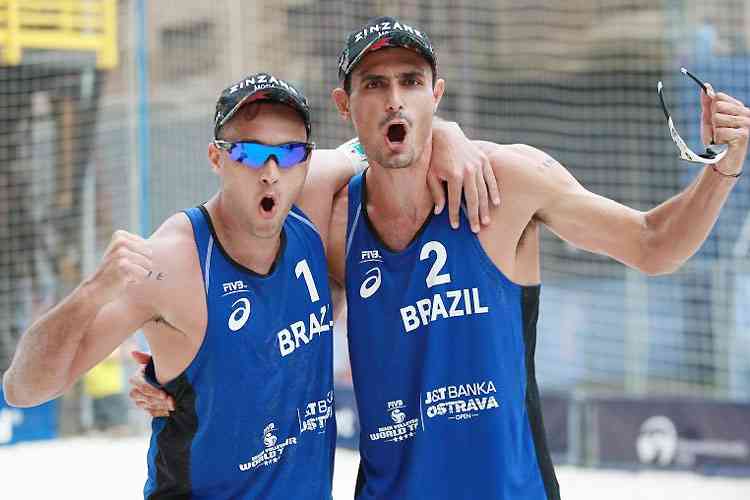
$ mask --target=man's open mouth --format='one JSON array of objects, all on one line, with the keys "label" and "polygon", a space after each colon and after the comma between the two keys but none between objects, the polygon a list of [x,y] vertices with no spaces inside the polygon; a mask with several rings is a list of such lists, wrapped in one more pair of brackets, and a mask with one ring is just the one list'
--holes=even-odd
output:
[{"label": "man's open mouth", "polygon": [[270,196],[264,196],[260,202],[261,208],[264,212],[271,212],[273,209],[276,203],[274,198]]},{"label": "man's open mouth", "polygon": [[405,139],[407,132],[406,126],[401,123],[396,123],[389,126],[387,130],[387,136],[388,140],[392,143],[402,143]]}]

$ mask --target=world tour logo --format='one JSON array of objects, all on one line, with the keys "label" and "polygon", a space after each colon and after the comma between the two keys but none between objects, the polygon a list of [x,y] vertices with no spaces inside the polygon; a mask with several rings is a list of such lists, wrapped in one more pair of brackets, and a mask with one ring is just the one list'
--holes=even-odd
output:
[{"label": "world tour logo", "polygon": [[386,408],[392,422],[392,424],[384,426],[378,428],[377,432],[370,433],[368,438],[372,441],[399,442],[408,439],[413,438],[416,434],[417,429],[419,425],[419,419],[415,418],[408,420],[405,411],[404,413],[405,403],[401,400],[396,400],[387,402]]},{"label": "world tour logo", "polygon": [[272,421],[263,429],[262,439],[265,449],[251,458],[248,462],[239,464],[239,468],[242,472],[257,468],[261,466],[269,466],[278,463],[287,447],[293,445],[297,444],[297,437],[287,437],[283,442],[279,443],[276,435],[278,430]]}]

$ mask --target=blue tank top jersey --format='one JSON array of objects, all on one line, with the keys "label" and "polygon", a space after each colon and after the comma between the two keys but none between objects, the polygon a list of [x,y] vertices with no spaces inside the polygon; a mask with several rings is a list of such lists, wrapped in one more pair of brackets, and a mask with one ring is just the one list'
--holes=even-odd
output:
[{"label": "blue tank top jersey", "polygon": [[490,260],[464,218],[458,231],[451,229],[446,209],[441,215],[430,216],[408,247],[398,253],[389,249],[377,235],[366,213],[365,172],[350,180],[346,259],[346,282],[349,349],[361,430],[359,443],[361,458],[356,499],[407,499],[558,500],[558,486],[546,446],[534,373],[534,353],[539,286],[523,287],[508,280]]},{"label": "blue tank top jersey", "polygon": [[[175,398],[176,410],[169,418],[154,418],[148,460],[148,478],[144,490],[145,499],[331,499],[336,428],[334,415],[332,342],[333,320],[327,269],[322,242],[313,224],[294,206],[284,222],[280,253],[269,274],[260,276],[232,260],[216,237],[208,212],[202,206],[185,211],[192,224],[205,286],[208,318],[204,341],[191,364],[179,377],[162,387]],[[145,370],[148,380],[156,385],[152,363]]]}]

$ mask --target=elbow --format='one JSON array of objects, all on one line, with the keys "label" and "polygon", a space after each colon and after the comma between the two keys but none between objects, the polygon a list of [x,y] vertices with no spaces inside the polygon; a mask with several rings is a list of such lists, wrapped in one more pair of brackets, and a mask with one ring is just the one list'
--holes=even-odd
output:
[{"label": "elbow", "polygon": [[682,266],[682,262],[665,261],[661,263],[651,263],[647,265],[638,266],[638,269],[650,277],[662,276],[674,273]]},{"label": "elbow", "polygon": [[651,277],[667,275],[676,272],[688,260],[689,256],[684,257],[675,252],[674,242],[667,239],[663,233],[650,228],[647,219],[644,219],[643,229],[639,251],[639,256],[634,266],[638,270]]},{"label": "elbow", "polygon": [[668,252],[650,251],[644,251],[640,259],[634,267],[645,274],[651,277],[662,276],[674,273],[681,268],[687,259],[680,259],[669,255]]},{"label": "elbow", "polygon": [[21,391],[17,389],[16,385],[12,380],[10,370],[4,373],[2,381],[2,386],[3,398],[7,404],[12,407],[22,408],[30,406],[21,395]]},{"label": "elbow", "polygon": [[24,390],[14,378],[12,373],[9,369],[3,376],[2,383],[2,390],[5,401],[9,406],[19,408],[28,408],[40,405],[50,400],[55,398],[58,394],[36,394],[31,391]]}]

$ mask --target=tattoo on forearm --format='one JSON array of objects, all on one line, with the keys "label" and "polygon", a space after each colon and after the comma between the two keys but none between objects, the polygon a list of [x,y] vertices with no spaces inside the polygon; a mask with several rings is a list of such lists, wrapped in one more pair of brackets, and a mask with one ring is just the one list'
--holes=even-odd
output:
[{"label": "tattoo on forearm", "polygon": [[166,275],[162,272],[155,273],[152,269],[149,273],[147,277],[149,278],[153,277],[157,280],[161,281],[161,280],[165,279]]}]

